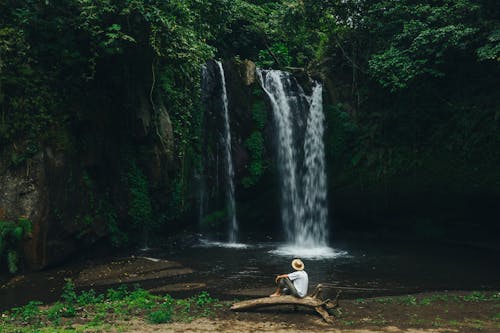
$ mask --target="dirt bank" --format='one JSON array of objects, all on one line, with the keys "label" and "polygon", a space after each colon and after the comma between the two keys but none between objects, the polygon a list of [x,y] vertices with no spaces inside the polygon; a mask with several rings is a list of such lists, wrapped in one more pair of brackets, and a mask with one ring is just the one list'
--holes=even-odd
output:
[{"label": "dirt bank", "polygon": [[313,320],[306,320],[307,324],[312,325],[305,327],[291,323],[264,321],[244,320],[211,320],[202,318],[189,323],[179,323],[156,325],[152,325],[141,322],[132,322],[124,332],[137,333],[142,332],[146,333],[197,332],[224,332],[228,333],[253,332],[296,333],[303,333],[304,331],[312,333],[322,333],[326,332],[337,333],[432,333],[461,332],[457,329],[437,328],[430,329],[400,328],[393,326],[388,326],[377,328],[341,329],[322,324]]},{"label": "dirt bank", "polygon": [[340,310],[336,312],[336,322],[332,325],[326,323],[312,310],[301,308],[295,310],[290,305],[265,309],[255,312],[234,312],[229,309],[231,302],[222,302],[223,306],[207,318],[200,318],[165,324],[152,324],[140,319],[133,319],[127,322],[111,323],[110,331],[117,331],[134,333],[145,332],[163,333],[172,332],[222,332],[226,333],[239,332],[298,332],[387,333],[445,333],[449,332],[480,333],[500,333],[500,293],[442,292],[435,292],[403,296],[348,300],[342,301]]}]

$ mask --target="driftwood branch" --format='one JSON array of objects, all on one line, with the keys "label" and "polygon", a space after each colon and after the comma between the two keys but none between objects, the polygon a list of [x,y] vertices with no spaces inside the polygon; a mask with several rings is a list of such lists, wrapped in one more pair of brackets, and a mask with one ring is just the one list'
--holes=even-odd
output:
[{"label": "driftwood branch", "polygon": [[333,323],[335,319],[330,313],[329,311],[339,306],[338,298],[341,292],[337,293],[336,299],[334,301],[328,300],[322,300],[320,297],[323,285],[319,284],[311,296],[307,296],[303,298],[299,298],[292,296],[286,296],[268,297],[243,301],[232,305],[231,310],[238,311],[242,311],[255,309],[264,307],[284,305],[302,306],[312,308],[328,323]]}]

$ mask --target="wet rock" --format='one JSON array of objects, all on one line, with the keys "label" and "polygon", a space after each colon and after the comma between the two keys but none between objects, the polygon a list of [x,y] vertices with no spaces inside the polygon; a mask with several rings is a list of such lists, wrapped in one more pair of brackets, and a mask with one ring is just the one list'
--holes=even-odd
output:
[{"label": "wet rock", "polygon": [[256,82],[256,67],[255,63],[247,59],[246,59],[239,63],[240,74],[245,85],[249,86]]},{"label": "wet rock", "polygon": [[192,269],[185,267],[174,261],[144,257],[130,257],[99,265],[93,265],[81,271],[75,281],[75,284],[80,287],[112,285],[114,284],[138,282],[142,281],[176,276],[193,273]]},{"label": "wet rock", "polygon": [[48,197],[45,195],[47,186],[46,179],[46,174],[43,161],[47,158],[45,153],[40,153],[30,160],[27,164],[25,168],[15,170],[7,168],[0,175],[0,210],[1,214],[0,219],[5,220],[16,221],[20,218],[25,218],[31,221],[33,225],[31,233],[24,244],[24,248],[25,256],[33,267],[40,267],[44,265],[46,261],[44,248],[48,227],[47,219],[48,215]]},{"label": "wet rock", "polygon": [[161,98],[158,98],[157,107],[158,116],[157,114],[158,134],[162,144],[162,148],[164,149],[167,156],[167,160],[171,162],[173,161],[174,147],[174,138],[172,124],[169,114]]},{"label": "wet rock", "polygon": [[181,283],[169,284],[167,285],[154,288],[148,290],[153,293],[167,293],[181,291],[188,291],[195,290],[206,289],[207,285],[204,283],[191,282],[189,283]]},{"label": "wet rock", "polygon": [[151,124],[151,104],[148,97],[145,92],[139,93],[139,104],[136,110],[136,116],[137,124],[135,134],[139,137],[145,137],[150,134]]},{"label": "wet rock", "polygon": [[77,224],[74,219],[70,218],[70,214],[64,214],[63,210],[66,209],[75,211],[77,206],[85,206],[89,204],[83,200],[68,200],[68,179],[77,171],[72,165],[67,155],[61,152],[57,152],[47,147],[28,160],[24,166],[15,169],[4,167],[0,173],[0,218],[4,220],[16,221],[20,218],[24,218],[30,221],[32,226],[31,232],[23,242],[23,252],[20,257],[26,265],[20,267],[35,270],[60,263],[77,250],[79,246],[89,242],[87,238],[78,236],[83,231],[92,238],[96,239],[103,236],[106,232],[103,223],[96,221],[89,225]]}]

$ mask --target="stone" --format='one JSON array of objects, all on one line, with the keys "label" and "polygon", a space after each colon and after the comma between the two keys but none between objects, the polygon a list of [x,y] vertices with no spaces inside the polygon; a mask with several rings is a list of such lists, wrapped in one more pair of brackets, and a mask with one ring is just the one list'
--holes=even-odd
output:
[{"label": "stone", "polygon": [[256,67],[255,63],[247,59],[244,59],[240,64],[240,73],[242,76],[242,81],[243,81],[245,85],[249,86],[256,82]]}]

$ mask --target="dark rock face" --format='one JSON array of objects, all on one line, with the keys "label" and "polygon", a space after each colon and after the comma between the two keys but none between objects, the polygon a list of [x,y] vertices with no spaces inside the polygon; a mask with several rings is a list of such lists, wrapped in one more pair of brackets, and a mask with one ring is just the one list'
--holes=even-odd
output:
[{"label": "dark rock face", "polygon": [[[7,169],[0,177],[0,187],[3,189],[0,194],[0,209],[3,213],[2,219],[15,221],[20,217],[30,220],[32,224],[32,231],[24,243],[24,258],[29,269],[38,269],[51,265],[59,263],[76,250],[77,245],[73,237],[80,231],[78,226],[72,223],[63,223],[54,217],[53,207],[60,203],[66,192],[65,185],[68,175],[69,165],[66,155],[54,153],[50,148],[46,148],[34,156],[26,166],[26,170],[20,169],[15,170]],[[91,225],[92,232],[99,236],[103,234],[102,228],[98,225]]]},{"label": "dark rock face", "polygon": [[26,159],[25,163],[18,166],[9,165],[7,149],[0,152],[0,220],[13,221],[24,218],[31,222],[32,230],[23,242],[20,257],[24,262],[20,268],[34,270],[61,263],[78,250],[85,249],[109,234],[109,214],[114,214],[117,221],[128,221],[127,209],[129,190],[122,180],[128,169],[126,147],[132,147],[141,154],[132,153],[136,162],[156,191],[153,195],[159,206],[166,205],[164,198],[168,188],[168,171],[175,169],[173,128],[168,111],[160,97],[156,95],[153,108],[146,83],[137,84],[133,95],[113,112],[98,112],[92,117],[103,117],[78,123],[71,130],[75,143],[70,149],[59,149],[45,144],[36,155]]}]

